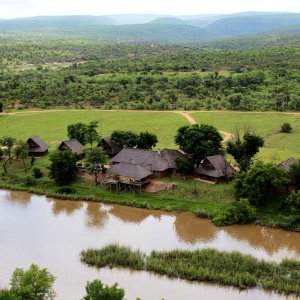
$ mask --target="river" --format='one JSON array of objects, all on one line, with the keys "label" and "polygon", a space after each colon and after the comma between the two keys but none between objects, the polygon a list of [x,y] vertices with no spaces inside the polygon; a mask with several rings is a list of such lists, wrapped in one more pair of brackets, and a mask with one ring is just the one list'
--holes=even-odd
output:
[{"label": "river", "polygon": [[110,269],[106,268],[99,270],[87,266],[81,263],[79,256],[81,250],[91,247],[99,248],[110,243],[117,243],[130,246],[134,249],[140,249],[148,253],[152,250],[168,250],[176,248],[193,250],[210,247],[226,251],[231,251],[235,250],[271,261],[281,261],[284,257],[300,259],[300,233],[272,229],[253,225],[216,227],[208,220],[199,219],[188,213],[170,213],[140,209],[116,205],[106,205],[98,203],[89,202],[57,200],[22,192],[14,192],[1,190],[0,195],[0,288],[9,287],[9,280],[14,269],[18,267],[27,268],[33,263],[47,269],[56,276],[55,289],[59,300],[78,300],[82,298],[86,282],[97,278],[102,280],[105,284],[112,284],[116,282],[126,291],[126,299],[132,300],[139,297],[145,300],[159,300],[163,298],[167,300],[198,299],[296,299],[292,297],[286,297],[271,293],[266,293],[258,289],[242,292],[236,289],[200,283],[191,283],[181,280],[172,280],[165,277],[147,273],[132,271],[125,269]]}]

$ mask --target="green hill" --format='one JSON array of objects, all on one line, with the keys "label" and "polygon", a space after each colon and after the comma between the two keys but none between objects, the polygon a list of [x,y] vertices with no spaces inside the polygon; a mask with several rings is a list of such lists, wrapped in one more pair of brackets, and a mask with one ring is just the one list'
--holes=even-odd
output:
[{"label": "green hill", "polygon": [[283,14],[275,13],[277,14],[252,15],[238,16],[226,18],[216,21],[205,28],[209,30],[221,34],[219,35],[230,36],[237,36],[258,33],[266,32],[288,26],[300,24],[300,14],[285,13]]},{"label": "green hill", "polygon": [[154,24],[165,24],[182,25],[188,25],[188,23],[183,20],[179,18],[171,17],[162,17],[164,18],[159,18],[154,20],[149,23]]}]

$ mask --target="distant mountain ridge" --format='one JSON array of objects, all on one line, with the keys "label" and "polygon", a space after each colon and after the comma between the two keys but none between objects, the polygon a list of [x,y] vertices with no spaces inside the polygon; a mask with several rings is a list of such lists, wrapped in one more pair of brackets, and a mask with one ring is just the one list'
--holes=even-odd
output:
[{"label": "distant mountain ridge", "polygon": [[191,43],[258,34],[298,34],[300,23],[300,13],[258,12],[244,12],[228,15],[205,15],[183,16],[155,15],[134,15],[86,16],[42,16],[26,18],[12,19],[0,19],[0,34],[15,34],[46,33],[76,36],[83,36],[95,40],[111,42],[128,42]]}]

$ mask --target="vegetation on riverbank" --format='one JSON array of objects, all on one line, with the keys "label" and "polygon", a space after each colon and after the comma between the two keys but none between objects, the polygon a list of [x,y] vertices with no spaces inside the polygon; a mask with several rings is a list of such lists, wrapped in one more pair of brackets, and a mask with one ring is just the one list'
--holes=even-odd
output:
[{"label": "vegetation on riverbank", "polygon": [[163,252],[153,251],[148,255],[139,251],[134,251],[129,248],[117,245],[110,245],[98,250],[94,249],[89,249],[81,252],[81,260],[88,265],[99,267],[125,267],[137,270],[144,270],[167,276],[173,278],[178,278],[193,281],[203,281],[245,289],[261,286],[265,290],[274,291],[286,294],[295,294],[299,295],[300,291],[299,281],[300,275],[300,262],[293,260],[284,260],[280,264],[259,260],[251,256],[242,254],[237,252],[228,253],[210,249],[191,251],[176,250]]},{"label": "vegetation on riverbank", "polygon": [[[213,185],[192,180],[180,180],[172,178],[165,178],[164,181],[174,183],[176,186],[173,190],[162,192],[158,194],[144,193],[137,194],[127,193],[119,193],[113,192],[103,186],[95,185],[93,179],[79,177],[72,183],[68,186],[59,187],[47,176],[49,171],[47,168],[49,164],[48,156],[36,160],[34,167],[39,168],[43,175],[41,178],[34,178],[34,169],[24,172],[23,163],[20,161],[13,161],[11,165],[8,165],[8,174],[0,174],[0,188],[13,190],[26,191],[55,198],[62,199],[79,201],[83,200],[90,201],[119,204],[123,205],[156,210],[196,212],[197,215],[213,218],[219,215],[226,211],[230,204],[235,203],[235,193],[233,183],[228,184],[222,183],[217,185]],[[282,206],[282,202],[277,196],[276,201],[266,201],[263,206],[256,207],[256,223],[272,227],[279,227],[291,230],[300,230],[290,225],[290,211],[284,206]],[[30,159],[26,159],[25,161],[29,170]]]}]

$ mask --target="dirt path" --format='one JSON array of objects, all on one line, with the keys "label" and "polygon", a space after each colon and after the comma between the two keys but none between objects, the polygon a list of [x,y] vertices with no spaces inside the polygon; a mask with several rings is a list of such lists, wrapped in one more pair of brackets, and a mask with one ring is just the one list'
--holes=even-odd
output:
[{"label": "dirt path", "polygon": [[[183,111],[177,111],[179,112],[174,111],[175,113],[179,113],[180,114],[184,117],[185,117],[187,121],[191,124],[197,124],[196,120],[191,116],[189,112]],[[223,141],[226,142],[230,140],[234,137],[234,135],[228,132],[222,131],[219,132],[223,135],[224,135]]]}]

